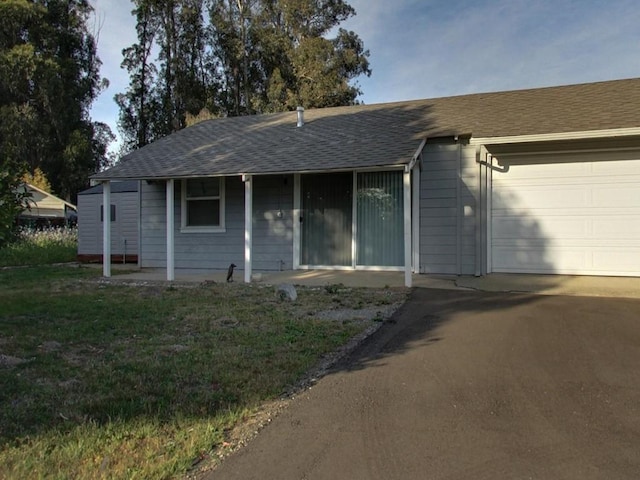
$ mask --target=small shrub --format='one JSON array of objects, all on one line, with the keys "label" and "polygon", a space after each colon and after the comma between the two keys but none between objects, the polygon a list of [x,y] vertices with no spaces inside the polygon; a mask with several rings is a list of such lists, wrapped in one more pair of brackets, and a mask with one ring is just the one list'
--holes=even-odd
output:
[{"label": "small shrub", "polygon": [[324,287],[326,292],[330,294],[335,294],[339,292],[340,290],[344,288],[344,286],[341,282],[337,284],[328,284]]}]

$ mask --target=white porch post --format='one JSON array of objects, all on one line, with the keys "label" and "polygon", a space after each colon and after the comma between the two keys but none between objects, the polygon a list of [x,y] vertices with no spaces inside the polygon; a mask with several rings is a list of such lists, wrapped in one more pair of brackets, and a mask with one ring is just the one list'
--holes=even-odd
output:
[{"label": "white porch post", "polygon": [[298,270],[300,265],[300,258],[301,260],[300,251],[301,245],[300,241],[301,235],[301,227],[300,223],[301,211],[301,189],[300,191],[301,179],[300,174],[294,174],[293,221],[293,255],[292,266],[293,270]]},{"label": "white porch post", "polygon": [[166,270],[167,280],[171,281],[175,280],[175,231],[174,192],[174,179],[168,179],[166,182]]},{"label": "white porch post", "polygon": [[412,221],[413,238],[412,239],[413,249],[412,253],[413,257],[413,272],[417,274],[420,273],[420,168],[417,164],[413,169],[413,180]]},{"label": "white porch post", "polygon": [[403,191],[404,197],[403,201],[404,205],[404,261],[405,283],[405,287],[412,287],[412,252],[411,247],[412,243],[411,212],[411,168],[405,168],[403,175]]},{"label": "white porch post", "polygon": [[110,207],[111,203],[111,194],[110,181],[106,181],[102,183],[103,191],[103,216],[103,277],[111,277],[111,209]]},{"label": "white porch post", "polygon": [[245,240],[244,263],[244,283],[251,283],[252,269],[252,175],[243,175],[243,180],[245,188]]}]

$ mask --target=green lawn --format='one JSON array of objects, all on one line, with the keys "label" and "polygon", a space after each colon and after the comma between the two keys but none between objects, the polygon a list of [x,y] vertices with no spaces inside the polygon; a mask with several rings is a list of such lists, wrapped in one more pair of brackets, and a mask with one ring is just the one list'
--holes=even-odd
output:
[{"label": "green lawn", "polygon": [[295,304],[278,299],[272,287],[239,284],[220,284],[169,286],[162,284],[141,286],[101,282],[98,271],[89,268],[40,266],[0,271],[0,478],[181,478],[198,458],[207,457],[227,439],[229,430],[244,421],[266,401],[278,398],[324,356],[376,321],[328,320],[318,312],[395,304],[404,300],[407,291],[334,288],[298,288],[299,299]]}]

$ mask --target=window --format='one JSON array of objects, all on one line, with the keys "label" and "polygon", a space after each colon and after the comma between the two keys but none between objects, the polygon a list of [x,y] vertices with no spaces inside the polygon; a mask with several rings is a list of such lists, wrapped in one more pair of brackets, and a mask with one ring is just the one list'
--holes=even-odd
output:
[{"label": "window", "polygon": [[217,178],[204,178],[182,180],[181,225],[182,231],[189,232],[215,232],[224,231],[224,177]]},{"label": "window", "polygon": [[[110,206],[110,221],[113,222],[116,220],[116,207],[113,203]],[[100,205],[100,221],[104,223],[104,210],[103,205]]]}]

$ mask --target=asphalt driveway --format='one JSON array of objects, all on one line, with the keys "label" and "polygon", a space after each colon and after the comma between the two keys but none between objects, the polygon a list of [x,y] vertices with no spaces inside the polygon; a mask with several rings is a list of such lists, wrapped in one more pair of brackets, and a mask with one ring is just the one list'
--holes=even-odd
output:
[{"label": "asphalt driveway", "polygon": [[640,474],[640,299],[526,295],[445,290],[415,289],[409,302],[353,355],[298,398],[249,444],[208,475],[212,479],[603,479],[637,479]]}]

